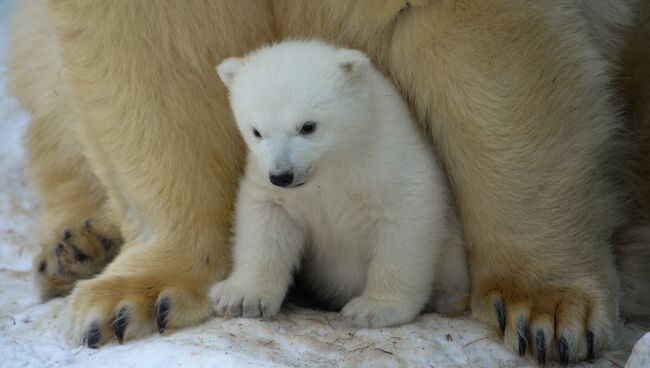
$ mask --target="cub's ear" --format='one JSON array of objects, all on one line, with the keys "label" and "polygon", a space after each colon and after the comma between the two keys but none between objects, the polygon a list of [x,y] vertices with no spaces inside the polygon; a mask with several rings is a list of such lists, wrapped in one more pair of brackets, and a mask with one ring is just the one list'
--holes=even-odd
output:
[{"label": "cub's ear", "polygon": [[219,64],[216,68],[217,73],[225,85],[230,89],[232,82],[240,67],[242,62],[240,58],[231,57],[226,59]]},{"label": "cub's ear", "polygon": [[370,60],[366,54],[358,50],[348,49],[340,49],[336,51],[336,59],[339,65],[345,72],[350,74],[355,75],[362,73],[370,64]]}]

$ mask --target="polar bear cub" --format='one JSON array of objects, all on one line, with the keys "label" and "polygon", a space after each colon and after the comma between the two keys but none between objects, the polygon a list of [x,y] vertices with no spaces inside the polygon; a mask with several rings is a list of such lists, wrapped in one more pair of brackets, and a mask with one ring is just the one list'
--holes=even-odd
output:
[{"label": "polar bear cub", "polygon": [[217,67],[218,74],[229,89],[229,97],[235,119],[249,150],[247,167],[239,189],[234,222],[233,269],[228,279],[217,284],[211,292],[220,315],[269,318],[278,312],[296,272],[318,298],[341,310],[342,317],[351,324],[362,327],[382,327],[410,322],[428,305],[441,312],[462,312],[470,288],[463,240],[446,181],[429,141],[420,131],[398,91],[371,63],[365,54],[357,50],[341,49],[316,41],[292,41],[261,48],[242,58],[228,58]]}]

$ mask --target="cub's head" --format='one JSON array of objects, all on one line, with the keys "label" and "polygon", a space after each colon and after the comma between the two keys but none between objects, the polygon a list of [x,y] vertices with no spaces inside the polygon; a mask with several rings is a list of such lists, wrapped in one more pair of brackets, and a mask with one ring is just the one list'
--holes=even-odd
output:
[{"label": "cub's head", "polygon": [[364,81],[371,66],[366,55],[356,50],[340,49],[315,41],[308,42],[292,41],[261,48],[243,58],[228,58],[217,67],[218,74],[229,90],[230,101],[236,122],[252,156],[273,185],[290,188],[299,186],[322,173],[326,176],[324,168],[348,159],[358,151],[372,128],[372,109],[369,100],[370,84]]}]

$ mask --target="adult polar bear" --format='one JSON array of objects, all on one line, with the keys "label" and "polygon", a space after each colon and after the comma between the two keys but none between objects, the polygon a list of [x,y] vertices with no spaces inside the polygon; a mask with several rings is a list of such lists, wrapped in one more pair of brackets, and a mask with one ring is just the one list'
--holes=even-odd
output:
[{"label": "adult polar bear", "polygon": [[131,1],[34,0],[17,2],[16,21],[9,58],[11,88],[34,118],[27,135],[30,169],[45,206],[41,238],[43,248],[34,265],[44,298],[68,292],[76,280],[93,277],[110,261],[123,237],[122,250],[98,277],[77,283],[67,306],[72,339],[94,347],[115,335],[120,340],[199,322],[212,312],[206,289],[228,272],[228,230],[237,180],[242,171],[244,150],[213,67],[226,57],[241,54],[270,41],[287,37],[318,37],[345,46],[362,49],[397,83],[419,119],[436,140],[455,191],[471,256],[473,315],[504,330],[505,343],[517,350],[564,361],[588,358],[614,340],[620,283],[609,244],[614,229],[627,221],[617,180],[620,120],[614,108],[610,62],[616,60],[621,45],[614,32],[633,20],[632,0],[474,1],[341,1],[297,2],[289,0],[253,1]]}]

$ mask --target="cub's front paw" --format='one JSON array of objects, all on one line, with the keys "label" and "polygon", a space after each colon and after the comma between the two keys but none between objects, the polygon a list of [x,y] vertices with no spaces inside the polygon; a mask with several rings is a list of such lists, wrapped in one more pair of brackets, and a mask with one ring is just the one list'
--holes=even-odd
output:
[{"label": "cub's front paw", "polygon": [[403,301],[396,301],[390,298],[383,298],[371,297],[362,295],[353,299],[345,305],[340,314],[343,320],[356,327],[369,328],[376,328],[400,325],[410,322],[416,318],[422,307],[414,304]]},{"label": "cub's front paw", "polygon": [[217,314],[223,316],[253,318],[260,317],[267,319],[272,317],[277,314],[280,309],[284,296],[285,292],[278,290],[261,290],[257,287],[248,286],[244,284],[229,280],[216,284],[211,293],[211,297],[214,303]]}]

